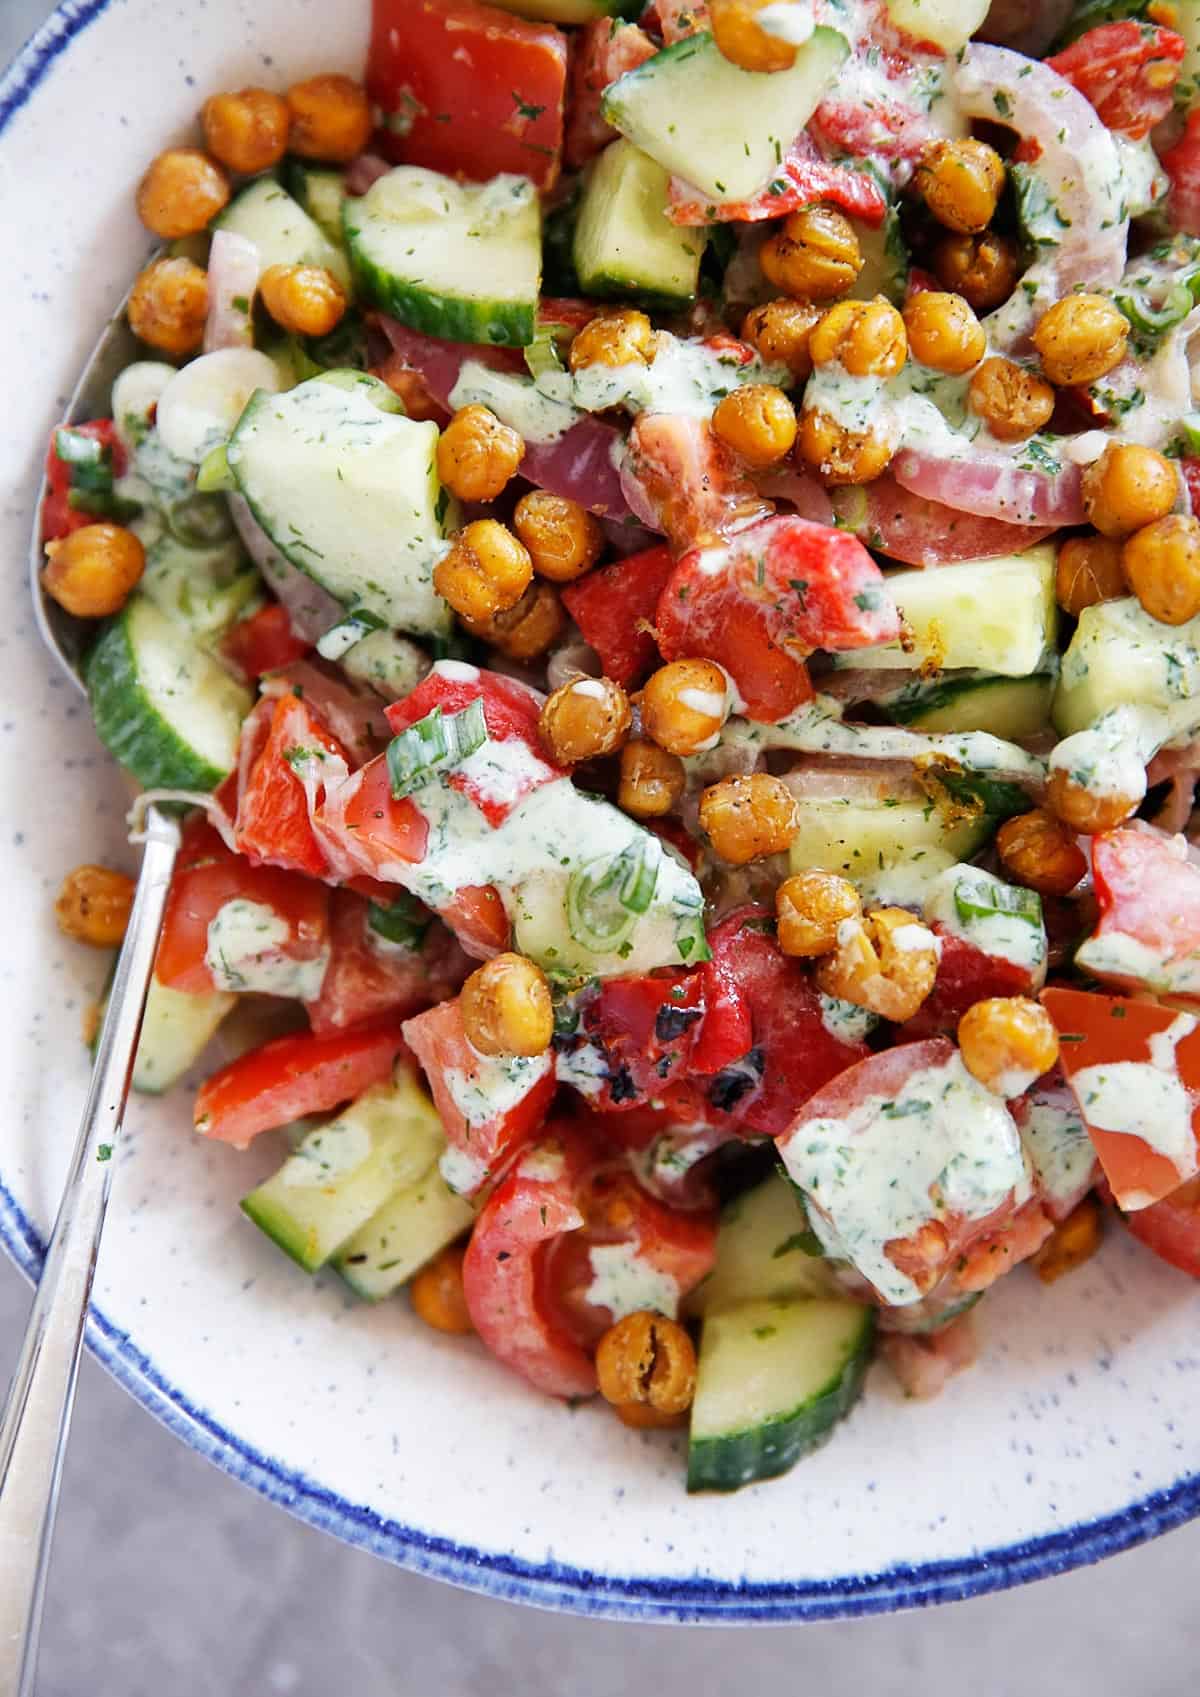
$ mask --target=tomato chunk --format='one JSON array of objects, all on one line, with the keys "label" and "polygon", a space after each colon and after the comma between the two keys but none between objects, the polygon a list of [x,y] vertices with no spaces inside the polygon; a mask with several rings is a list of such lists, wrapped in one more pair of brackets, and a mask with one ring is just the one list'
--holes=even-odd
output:
[{"label": "tomato chunk", "polygon": [[126,471],[126,456],[111,419],[102,419],[69,426],[58,426],[52,433],[45,463],[47,487],[41,510],[41,531],[43,543],[61,539],[80,528],[114,516],[113,480]]},{"label": "tomato chunk", "polygon": [[311,823],[311,814],[319,808],[325,796],[326,779],[344,778],[349,766],[347,752],[306,704],[290,692],[276,701],[267,738],[240,792],[235,834],[239,849],[252,859],[321,878],[330,874],[329,861]]},{"label": "tomato chunk", "polygon": [[222,651],[247,678],[258,678],[304,657],[312,646],[294,634],[287,609],[278,603],[272,603],[233,625],[222,641]]},{"label": "tomato chunk", "polygon": [[613,139],[616,132],[601,115],[601,99],[608,86],[620,76],[644,62],[658,51],[657,45],[639,26],[605,17],[584,26],[576,35],[572,59],[569,111],[566,124],[565,155],[568,165],[581,167]]},{"label": "tomato chunk", "polygon": [[562,590],[562,600],[589,645],[599,654],[605,674],[628,689],[641,683],[657,662],[658,654],[652,627],[659,598],[675,567],[671,549],[664,543],[594,570]]},{"label": "tomato chunk", "polygon": [[638,518],[666,535],[676,552],[716,541],[771,510],[730,450],[714,434],[708,421],[685,415],[643,412],[636,418],[628,434],[621,483]]},{"label": "tomato chunk", "polygon": [[330,956],[318,998],[306,1004],[312,1029],[318,1033],[343,1030],[386,1014],[404,1017],[457,991],[467,969],[467,961],[447,932],[430,913],[404,891],[393,889],[391,908],[367,900],[349,890],[337,890],[331,897]]},{"label": "tomato chunk", "polygon": [[1065,49],[1045,61],[1089,100],[1107,128],[1139,141],[1170,113],[1186,47],[1183,37],[1174,30],[1125,18],[1088,30]]},{"label": "tomato chunk", "polygon": [[1200,1179],[1194,1179],[1151,1206],[1123,1216],[1125,1224],[1134,1235],[1162,1260],[1200,1280]]},{"label": "tomato chunk", "polygon": [[1035,987],[1031,972],[1006,958],[987,954],[973,943],[934,921],[928,927],[940,938],[942,947],[933,989],[915,1015],[904,1024],[905,1035],[914,1038],[955,1033],[959,1020],[969,1007],[984,999],[1030,994]]},{"label": "tomato chunk", "polygon": [[1188,859],[1183,839],[1166,837],[1143,829],[1123,828],[1092,838],[1092,861],[1099,916],[1095,930],[1078,951],[1078,964],[1096,978],[1129,990],[1150,992],[1200,1002],[1200,869]]},{"label": "tomato chunk", "polygon": [[1053,527],[1012,524],[1004,520],[970,514],[903,489],[888,472],[862,488],[834,490],[833,503],[840,523],[873,549],[904,563],[925,566],[947,565],[962,561],[1003,556],[1028,549],[1052,533]]},{"label": "tomato chunk", "polygon": [[678,225],[701,225],[716,222],[754,222],[781,217],[817,201],[832,204],[873,227],[882,224],[888,203],[876,179],[867,172],[825,160],[804,131],[787,151],[774,179],[748,201],[711,204],[680,179],[672,179],[668,193],[667,216]]},{"label": "tomato chunk", "polygon": [[1171,187],[1167,202],[1167,209],[1173,230],[1200,236],[1200,108],[1189,113],[1184,134],[1173,146],[1161,155],[1161,162],[1170,180]]}]

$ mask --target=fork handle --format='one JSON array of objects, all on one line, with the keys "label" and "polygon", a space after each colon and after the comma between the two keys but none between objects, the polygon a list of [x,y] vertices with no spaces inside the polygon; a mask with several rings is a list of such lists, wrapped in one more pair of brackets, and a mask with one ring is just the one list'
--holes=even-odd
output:
[{"label": "fork handle", "polygon": [[0,1426],[0,1697],[32,1697],[42,1608],[62,1465],[73,1404],[83,1332],[111,1178],[113,1149],[122,1119],[180,830],[175,821],[152,806],[147,810],[144,854],[131,914],[99,1036],[91,1082],[66,1183]]}]

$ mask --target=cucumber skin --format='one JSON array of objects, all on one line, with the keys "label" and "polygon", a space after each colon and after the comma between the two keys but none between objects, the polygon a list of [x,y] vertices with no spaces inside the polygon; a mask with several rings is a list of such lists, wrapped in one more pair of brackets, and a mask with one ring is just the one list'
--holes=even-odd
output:
[{"label": "cucumber skin", "polygon": [[731,1492],[749,1484],[783,1475],[802,1458],[822,1446],[861,1395],[874,1334],[874,1315],[866,1310],[863,1329],[847,1362],[814,1399],[810,1398],[800,1411],[747,1431],[691,1441],[688,1452],[687,1493],[705,1491]]},{"label": "cucumber skin", "polygon": [[416,284],[405,283],[380,269],[361,249],[359,231],[353,220],[355,201],[348,199],[343,210],[343,227],[355,284],[362,298],[422,334],[460,342],[497,346],[526,347],[535,339],[537,302],[492,303],[490,308],[477,302],[446,295],[433,296]]},{"label": "cucumber skin", "polygon": [[314,1249],[315,1231],[297,1231],[293,1222],[279,1212],[269,1201],[264,1204],[253,1192],[239,1202],[241,1209],[253,1223],[295,1263],[308,1273],[314,1273],[322,1263],[315,1256]]}]

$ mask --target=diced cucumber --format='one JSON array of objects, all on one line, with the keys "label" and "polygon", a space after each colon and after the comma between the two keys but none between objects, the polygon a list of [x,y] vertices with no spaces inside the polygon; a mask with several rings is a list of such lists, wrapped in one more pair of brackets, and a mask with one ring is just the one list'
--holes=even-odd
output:
[{"label": "diced cucumber", "polygon": [[357,372],[348,387],[320,376],[280,395],[256,394],[239,422],[226,452],[229,468],[257,521],[283,555],[344,604],[364,607],[391,627],[430,633],[446,631],[450,612],[433,587],[433,566],[444,550],[445,523],[451,507],[439,484],[435,464],[437,425],[381,411]]},{"label": "diced cucumber", "polygon": [[347,675],[371,687],[379,694],[391,700],[401,699],[415,688],[429,668],[428,656],[413,642],[388,630],[378,630],[364,637],[345,652],[340,663]]},{"label": "diced cucumber", "polygon": [[343,249],[332,242],[314,219],[273,177],[259,177],[246,184],[216,219],[214,227],[230,230],[254,242],[258,249],[264,271],[272,265],[308,263],[325,267],[349,290],[351,284],[350,269]]},{"label": "diced cucumber", "polygon": [[1057,679],[1052,672],[1040,672],[1022,679],[982,676],[935,679],[913,685],[899,701],[887,703],[887,710],[897,722],[924,730],[951,732],[988,731],[1011,741],[1022,741],[1047,727]]},{"label": "diced cucumber", "polygon": [[400,1065],[393,1082],[372,1087],[332,1121],[309,1133],[276,1173],[243,1199],[241,1208],[288,1255],[309,1272],[319,1268],[375,1215],[394,1194],[415,1184],[429,1172],[445,1142],[440,1119],[409,1067]]},{"label": "diced cucumber", "polygon": [[963,48],[983,22],[989,10],[990,0],[886,0],[886,9],[896,27],[916,40],[932,42],[949,55],[956,54]]},{"label": "diced cucumber", "polygon": [[1167,708],[1200,692],[1200,616],[1178,626],[1165,626],[1143,610],[1135,597],[1098,603],[1084,610],[1063,659],[1053,706],[1054,724],[1063,737],[1085,728],[1110,709],[1127,704]]},{"label": "diced cucumber", "polygon": [[834,1288],[829,1268],[811,1234],[805,1212],[793,1186],[781,1174],[774,1173],[755,1188],[736,1198],[722,1210],[714,1269],[687,1300],[688,1312],[708,1316],[755,1301],[827,1296]]},{"label": "diced cucumber", "polygon": [[138,1092],[159,1094],[171,1088],[197,1060],[237,1000],[234,994],[222,990],[195,994],[180,992],[162,984],[156,976],[152,975],[132,1077],[132,1085]]},{"label": "diced cucumber", "polygon": [[333,1266],[357,1295],[372,1302],[386,1298],[411,1278],[416,1271],[472,1225],[475,1215],[471,1204],[451,1190],[435,1166],[414,1185],[398,1191],[343,1246],[333,1258]]},{"label": "diced cucumber", "polygon": [[793,67],[772,74],[744,71],[722,55],[710,33],[698,33],[675,43],[611,83],[602,99],[603,116],[643,151],[716,202],[750,199],[767,183],[795,137],[804,127],[849,51],[846,39],[834,30],[819,26],[798,50]]},{"label": "diced cucumber", "polygon": [[874,1327],[873,1310],[843,1300],[755,1301],[704,1319],[688,1454],[688,1491],[729,1490],[783,1473],[824,1441],[858,1398],[869,1358]]},{"label": "diced cucumber", "polygon": [[135,594],[105,627],[86,662],[86,681],[97,734],[112,754],[146,788],[215,789],[234,767],[242,720],[252,707],[252,695],[194,642],[187,632],[165,615],[147,595]]},{"label": "diced cucumber", "polygon": [[167,531],[147,547],[145,568],[139,588],[158,608],[202,644],[218,638],[243,614],[261,587],[261,579],[236,538],[208,547],[186,547]]},{"label": "diced cucumber", "polygon": [[582,25],[606,17],[636,16],[641,8],[637,0],[600,0],[494,0],[503,9],[525,19],[569,25]]},{"label": "diced cucumber", "polygon": [[922,794],[896,795],[894,786],[882,781],[873,795],[864,784],[848,796],[805,796],[801,810],[799,826],[789,848],[790,867],[797,873],[813,868],[836,872],[861,883],[900,866],[911,867],[915,874],[924,864],[932,873],[972,856],[989,836],[993,823],[985,816],[950,821]]},{"label": "diced cucumber", "polygon": [[883,223],[874,229],[858,220],[854,225],[864,263],[858,277],[848,293],[849,298],[869,300],[881,294],[897,305],[902,305],[906,294],[910,257],[904,238],[898,208],[893,205],[888,208]]},{"label": "diced cucumber", "polygon": [[363,197],[347,199],[342,212],[347,243],[360,290],[365,299],[423,333],[458,341],[523,346],[533,340],[541,270],[541,225],[538,195],[528,178],[503,173],[483,184],[463,183],[422,167],[399,166],[378,180]]},{"label": "diced cucumber", "polygon": [[887,572],[887,587],[915,637],[915,648],[906,651],[898,642],[838,656],[835,663],[847,667],[910,667],[923,664],[949,669],[974,668],[1009,677],[1023,677],[1035,671],[1056,638],[1055,551],[1051,545],[1041,545],[1020,554],[995,559],[964,562],[931,570],[918,569]]},{"label": "diced cucumber", "polygon": [[344,243],[342,208],[346,195],[344,176],[341,170],[311,165],[297,158],[287,158],[281,172],[283,187],[315,222],[330,242],[340,249]]},{"label": "diced cucumber", "polygon": [[575,268],[584,294],[607,297],[633,294],[666,304],[691,301],[696,296],[706,231],[675,226],[665,215],[669,174],[662,166],[622,137],[608,146],[594,162],[587,177],[576,226],[573,252]]}]

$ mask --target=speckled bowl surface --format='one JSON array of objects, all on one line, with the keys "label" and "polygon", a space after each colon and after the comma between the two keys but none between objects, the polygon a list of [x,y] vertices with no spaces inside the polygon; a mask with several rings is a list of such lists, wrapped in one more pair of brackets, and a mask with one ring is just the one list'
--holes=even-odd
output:
[{"label": "speckled bowl surface", "polygon": [[[786,1479],[724,1498],[685,1496],[681,1439],[632,1433],[597,1409],[566,1410],[529,1392],[469,1341],[431,1335],[398,1299],[373,1310],[349,1303],[335,1280],[309,1282],[238,1214],[237,1199],[279,1159],[269,1140],[245,1156],[192,1137],[184,1092],[131,1102],[96,1288],[89,1341],[117,1378],[180,1436],[259,1491],[342,1538],[403,1564],[503,1597],[609,1616],[733,1622],[842,1616],[970,1595],[1093,1561],[1200,1513],[1200,1289],[1115,1233],[1099,1258],[1049,1292],[1019,1271],[984,1305],[982,1361],[931,1405],[907,1405],[881,1368],[835,1440]],[[95,741],[84,704],[40,649],[26,602],[25,549],[41,450],[80,365],[147,246],[132,210],[132,188],[149,155],[188,131],[207,91],[362,64],[369,0],[67,0],[0,85],[0,203],[6,240],[2,326],[7,395],[0,417],[4,547],[13,617],[0,628],[0,898],[5,934],[0,956],[0,1236],[28,1273],[39,1265],[88,1073],[79,1024],[106,963],[57,936],[50,908],[59,877],[82,857],[131,863],[124,837],[125,784]]]}]

